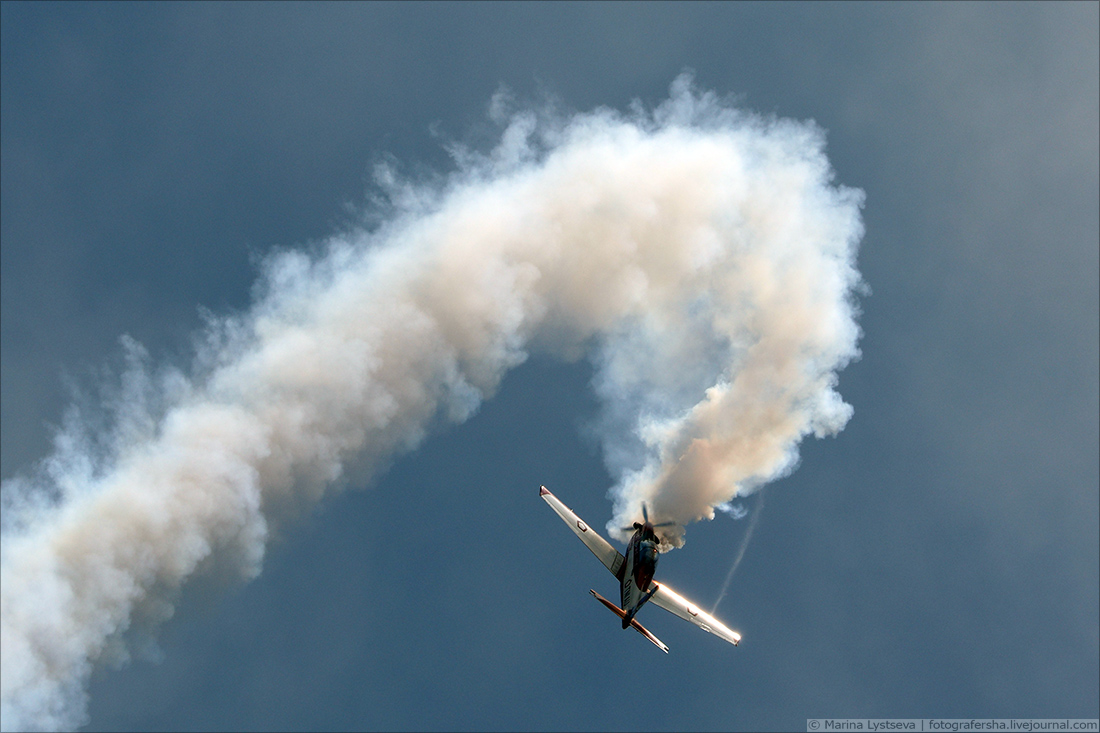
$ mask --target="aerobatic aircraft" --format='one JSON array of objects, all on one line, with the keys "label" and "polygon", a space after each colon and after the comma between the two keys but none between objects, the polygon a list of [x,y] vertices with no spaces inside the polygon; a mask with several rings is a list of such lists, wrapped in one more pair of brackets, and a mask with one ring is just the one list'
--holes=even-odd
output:
[{"label": "aerobatic aircraft", "polygon": [[643,521],[633,523],[634,533],[628,545],[625,558],[546,488],[541,486],[540,495],[620,582],[621,609],[590,588],[592,595],[621,619],[623,630],[631,626],[667,654],[670,649],[635,619],[637,612],[648,601],[735,645],[739,643],[742,636],[706,613],[664,584],[652,579],[657,564],[659,539],[655,529],[672,523],[652,524],[643,502]]}]

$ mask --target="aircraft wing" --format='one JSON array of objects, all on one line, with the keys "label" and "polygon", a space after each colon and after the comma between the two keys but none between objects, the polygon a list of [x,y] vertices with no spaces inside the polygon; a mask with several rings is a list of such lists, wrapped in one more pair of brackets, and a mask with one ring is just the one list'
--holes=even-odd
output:
[{"label": "aircraft wing", "polygon": [[623,556],[602,537],[592,529],[544,486],[540,488],[540,495],[608,569],[618,578],[621,574],[625,560]]},{"label": "aircraft wing", "polygon": [[703,611],[663,583],[652,581],[658,588],[651,598],[650,602],[692,623],[705,631],[716,635],[737,646],[741,638],[740,634],[730,629],[709,614]]}]

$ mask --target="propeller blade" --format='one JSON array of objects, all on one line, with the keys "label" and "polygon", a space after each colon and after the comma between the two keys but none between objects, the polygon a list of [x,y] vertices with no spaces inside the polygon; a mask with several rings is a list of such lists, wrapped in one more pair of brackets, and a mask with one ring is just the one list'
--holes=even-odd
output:
[{"label": "propeller blade", "polygon": [[656,528],[659,527],[675,526],[677,523],[672,521],[669,521],[651,525]]},{"label": "propeller blade", "polygon": [[642,502],[642,506],[643,518],[646,523],[648,523],[648,514],[646,504],[645,502]]}]

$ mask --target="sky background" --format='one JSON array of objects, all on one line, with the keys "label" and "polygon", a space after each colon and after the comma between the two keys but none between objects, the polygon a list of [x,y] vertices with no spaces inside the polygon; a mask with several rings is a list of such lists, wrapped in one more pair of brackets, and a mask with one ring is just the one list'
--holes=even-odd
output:
[{"label": "sky background", "polygon": [[[465,424],[434,436],[368,487],[329,498],[270,547],[261,577],[240,588],[202,577],[184,589],[175,617],[159,631],[159,660],[97,670],[90,687],[90,729],[800,729],[814,717],[1098,717],[1100,706],[1100,520],[1098,315],[1100,8],[1096,3],[984,4],[138,4],[2,4],[2,201],[0,205],[0,446],[5,480],[45,457],[68,400],[67,381],[88,385],[121,361],[120,335],[129,333],[162,362],[186,363],[202,307],[221,314],[248,307],[258,256],[320,239],[344,225],[372,190],[371,168],[391,156],[409,171],[452,169],[440,137],[490,145],[487,105],[502,84],[527,101],[551,95],[573,110],[660,103],[680,71],[693,68],[699,88],[737,95],[743,108],[821,124],[838,182],[867,192],[859,267],[872,291],[861,298],[862,358],[841,373],[839,389],[856,413],[839,437],[804,442],[800,469],[769,486],[754,538],[717,614],[745,636],[736,650],[661,611],[646,609],[639,619],[673,649],[667,657],[619,625],[586,591],[615,595],[615,582],[537,496],[542,483],[595,527],[610,518],[609,477],[586,428],[596,416],[591,365],[534,358],[508,375],[497,396]],[[722,517],[689,527],[686,548],[664,555],[657,576],[705,607],[712,605],[749,522]]]}]

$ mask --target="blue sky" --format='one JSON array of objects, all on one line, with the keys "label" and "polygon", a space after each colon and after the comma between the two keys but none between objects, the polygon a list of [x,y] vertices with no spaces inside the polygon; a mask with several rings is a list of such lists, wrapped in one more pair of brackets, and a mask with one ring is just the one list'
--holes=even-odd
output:
[{"label": "blue sky", "polygon": [[[159,661],[97,666],[88,688],[89,729],[798,729],[811,717],[1098,717],[1100,674],[1098,263],[1098,6],[1094,4],[353,4],[349,5],[27,4],[2,5],[2,147],[0,363],[2,472],[5,482],[47,456],[73,381],[88,388],[119,369],[122,333],[144,344],[156,363],[187,363],[203,308],[222,314],[248,309],[260,258],[278,248],[306,246],[343,227],[373,191],[373,166],[390,159],[414,176],[453,168],[442,142],[457,139],[484,150],[495,143],[488,103],[503,84],[523,101],[552,96],[567,110],[659,104],[682,69],[694,69],[697,87],[736,97],[743,109],[820,124],[838,182],[866,192],[858,266],[872,292],[861,296],[862,358],[841,371],[838,389],[855,413],[838,437],[803,442],[799,470],[770,485],[752,542],[717,614],[745,636],[736,650],[653,608],[640,619],[673,650],[667,657],[619,625],[586,591],[614,594],[614,581],[537,497],[543,483],[595,527],[610,519],[612,482],[589,431],[598,414],[591,363],[536,356],[507,374],[496,396],[465,424],[435,433],[366,488],[350,487],[279,533],[256,580],[241,586],[211,571],[183,586],[174,616],[157,632]],[[749,522],[720,517],[690,526],[687,546],[663,557],[657,576],[706,607],[713,602]]]}]

